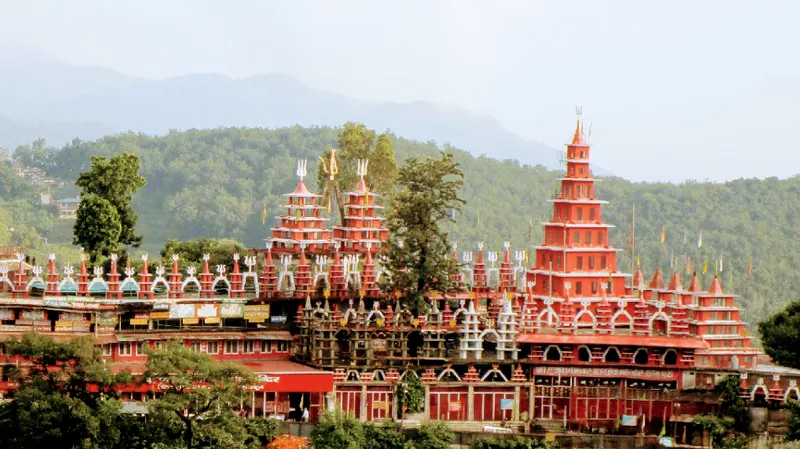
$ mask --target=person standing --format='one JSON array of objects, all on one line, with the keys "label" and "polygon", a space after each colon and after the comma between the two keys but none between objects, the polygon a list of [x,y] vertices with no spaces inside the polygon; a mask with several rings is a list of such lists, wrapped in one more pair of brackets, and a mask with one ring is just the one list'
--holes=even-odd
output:
[{"label": "person standing", "polygon": [[304,408],[302,413],[301,422],[307,423],[309,420],[309,413],[308,408]]}]

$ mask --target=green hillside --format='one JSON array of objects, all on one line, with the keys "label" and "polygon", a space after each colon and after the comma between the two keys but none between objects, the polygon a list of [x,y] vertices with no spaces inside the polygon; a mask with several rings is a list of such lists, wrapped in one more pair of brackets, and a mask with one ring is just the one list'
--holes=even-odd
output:
[{"label": "green hillside", "polygon": [[[277,129],[231,128],[175,132],[159,137],[131,133],[111,136],[92,142],[75,141],[58,151],[52,150],[44,164],[49,175],[71,181],[88,166],[90,156],[132,151],[140,155],[148,185],[138,194],[134,204],[140,216],[138,229],[145,235],[145,249],[155,254],[167,238],[186,239],[203,236],[232,238],[259,248],[280,211],[281,195],[292,190],[297,182],[295,167],[297,158],[309,158],[309,174],[316,173],[317,156],[336,143],[338,130],[325,127],[310,128],[295,127]],[[637,184],[616,178],[606,178],[597,187],[598,196],[611,202],[604,208],[604,218],[619,227],[612,231],[612,242],[623,250],[618,266],[627,271],[631,264],[627,240],[631,225],[631,204],[636,201],[637,247],[647,277],[659,266],[669,271],[671,258],[675,269],[682,272],[685,253],[698,271],[702,271],[704,259],[709,259],[709,268],[703,279],[706,286],[713,275],[715,260],[723,258],[722,284],[737,293],[748,310],[746,319],[753,323],[791,299],[800,285],[800,275],[792,268],[800,262],[800,179],[735,180],[727,183]],[[466,177],[462,195],[468,203],[450,230],[460,249],[474,249],[476,241],[484,241],[487,248],[501,250],[503,241],[511,241],[513,248],[524,249],[541,241],[541,227],[528,225],[548,219],[559,173],[540,167],[521,166],[516,162],[474,157],[463,151],[447,147],[461,164]],[[440,149],[434,144],[392,138],[399,161],[411,155],[435,155]],[[266,227],[261,223],[263,203],[268,205],[269,219]],[[749,258],[753,259],[753,277],[745,275]],[[51,234],[59,240],[69,235],[61,229]],[[702,230],[703,248],[697,246],[698,234]],[[667,234],[665,243],[659,242],[664,226]],[[683,244],[684,231],[688,242]]]}]

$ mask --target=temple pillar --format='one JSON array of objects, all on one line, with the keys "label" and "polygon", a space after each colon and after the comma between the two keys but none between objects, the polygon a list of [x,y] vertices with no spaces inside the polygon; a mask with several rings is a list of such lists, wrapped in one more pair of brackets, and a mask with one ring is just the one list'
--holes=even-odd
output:
[{"label": "temple pillar", "polygon": [[467,417],[467,421],[474,421],[474,385],[470,384],[468,387],[468,396]]},{"label": "temple pillar", "polygon": [[515,385],[514,390],[514,403],[512,411],[512,416],[511,420],[515,422],[519,422],[520,414],[520,387]]},{"label": "temple pillar", "polygon": [[528,416],[529,422],[533,420],[535,416],[535,408],[534,410],[535,404],[534,398],[535,392],[535,386],[533,382],[529,385],[529,398],[528,396],[529,405],[528,410],[529,418]]},{"label": "temple pillar", "polygon": [[424,408],[425,412],[428,416],[429,419],[438,419],[435,417],[431,418],[430,415],[430,385],[426,384],[424,386]]},{"label": "temple pillar", "polygon": [[365,383],[362,387],[361,391],[360,412],[360,421],[365,422],[367,413],[367,386]]}]

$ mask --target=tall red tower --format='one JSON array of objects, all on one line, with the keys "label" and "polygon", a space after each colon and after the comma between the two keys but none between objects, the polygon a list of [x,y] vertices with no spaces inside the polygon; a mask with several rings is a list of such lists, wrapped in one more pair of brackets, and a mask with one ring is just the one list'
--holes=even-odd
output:
[{"label": "tall red tower", "polygon": [[377,212],[384,208],[374,203],[377,195],[369,192],[365,180],[369,160],[360,158],[357,162],[357,172],[359,180],[356,190],[346,194],[348,199],[344,206],[345,210],[344,223],[340,226],[333,226],[333,239],[341,243],[341,251],[348,253],[353,252],[368,253],[367,244],[371,247],[370,251],[374,253],[384,251],[389,232],[385,225],[385,218],[379,216]]},{"label": "tall red tower", "polygon": [[617,272],[616,249],[609,245],[608,230],[613,226],[603,222],[601,216],[601,206],[606,203],[595,196],[595,179],[591,178],[590,163],[590,147],[585,137],[579,108],[576,127],[572,140],[566,147],[566,176],[560,179],[560,190],[553,202],[553,214],[550,221],[544,222],[544,243],[536,248],[534,266],[527,274],[527,282],[535,281],[534,298],[552,306],[555,312],[560,314],[561,305],[565,302],[583,302],[587,299],[599,302],[604,288],[609,299],[623,297],[625,293],[625,274]]}]

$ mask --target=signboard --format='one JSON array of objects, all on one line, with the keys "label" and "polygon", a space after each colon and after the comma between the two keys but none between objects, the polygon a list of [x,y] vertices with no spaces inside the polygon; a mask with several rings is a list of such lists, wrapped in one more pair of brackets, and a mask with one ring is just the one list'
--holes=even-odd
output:
[{"label": "signboard", "polygon": [[245,305],[244,308],[244,318],[251,322],[263,322],[270,318],[270,305]]},{"label": "signboard", "polygon": [[621,425],[624,426],[637,426],[637,416],[635,415],[623,415],[621,418]]},{"label": "signboard", "polygon": [[11,309],[0,309],[0,320],[13,320],[15,319],[14,315],[14,311]]},{"label": "signboard", "polygon": [[90,324],[87,322],[73,322],[72,325],[72,332],[77,332],[86,333],[90,332]]},{"label": "signboard", "polygon": [[150,320],[150,314],[148,313],[136,313],[133,318],[130,319],[130,325],[148,325],[148,324]]},{"label": "signboard", "polygon": [[220,317],[225,318],[239,318],[243,317],[244,311],[244,305],[240,303],[224,303],[220,305]]},{"label": "signboard", "polygon": [[501,410],[511,410],[513,409],[514,401],[513,399],[501,399],[500,402],[500,406]]},{"label": "signboard", "polygon": [[44,306],[48,307],[67,308],[71,307],[71,300],[55,297],[45,298],[44,297],[43,302]]},{"label": "signboard", "polygon": [[584,377],[605,377],[620,378],[629,377],[646,379],[671,380],[675,378],[675,372],[671,370],[649,370],[630,368],[611,368],[589,367],[569,367],[547,366],[538,366],[534,368],[535,375],[563,376],[567,377],[571,376]]},{"label": "signboard", "polygon": [[22,310],[20,314],[20,320],[45,320],[45,310]]},{"label": "signboard", "polygon": [[170,312],[166,311],[160,311],[158,312],[151,312],[150,315],[150,319],[153,320],[166,320],[170,319]]},{"label": "signboard", "polygon": [[60,321],[60,320],[55,322],[55,327],[56,331],[71,331],[72,329],[72,322],[70,321]]},{"label": "signboard", "polygon": [[31,327],[27,326],[5,325],[0,325],[0,331],[7,332],[20,332],[29,331]]},{"label": "signboard", "polygon": [[373,401],[372,404],[373,410],[384,410],[388,413],[390,410],[391,403],[388,401]]},{"label": "signboard", "polygon": [[106,326],[115,326],[117,323],[117,316],[115,312],[97,312],[95,315],[95,323],[99,325]]},{"label": "signboard", "polygon": [[220,315],[220,309],[218,304],[207,303],[209,304],[196,305],[196,317],[200,318],[219,317]]},{"label": "signboard", "polygon": [[377,353],[387,353],[387,341],[384,339],[376,339],[372,340],[372,347],[374,352]]},{"label": "signboard", "polygon": [[200,323],[199,322],[199,319],[195,318],[185,318],[187,319],[183,319],[183,324],[191,325]]},{"label": "signboard", "polygon": [[180,319],[195,318],[195,304],[174,304],[170,306],[169,313],[170,319]]},{"label": "signboard", "polygon": [[270,322],[273,323],[286,323],[287,319],[287,317],[285,316],[271,316],[270,318]]},{"label": "signboard", "polygon": [[461,403],[459,402],[450,402],[448,405],[448,411],[451,412],[460,412],[461,410]]},{"label": "signboard", "polygon": [[59,316],[59,320],[77,322],[86,321],[86,315],[82,313],[66,312],[61,312]]},{"label": "signboard", "polygon": [[219,324],[221,319],[218,317],[208,317],[210,318],[205,318],[204,321],[205,324]]}]

